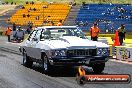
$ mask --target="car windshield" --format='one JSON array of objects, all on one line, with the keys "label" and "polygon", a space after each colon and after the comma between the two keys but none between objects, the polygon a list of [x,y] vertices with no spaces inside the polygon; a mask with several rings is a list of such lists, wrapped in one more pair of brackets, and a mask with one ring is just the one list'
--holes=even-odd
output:
[{"label": "car windshield", "polygon": [[76,36],[81,38],[86,39],[86,36],[85,35],[80,29],[76,28],[49,28],[45,29],[42,31],[41,40],[46,39],[57,39],[64,36]]}]

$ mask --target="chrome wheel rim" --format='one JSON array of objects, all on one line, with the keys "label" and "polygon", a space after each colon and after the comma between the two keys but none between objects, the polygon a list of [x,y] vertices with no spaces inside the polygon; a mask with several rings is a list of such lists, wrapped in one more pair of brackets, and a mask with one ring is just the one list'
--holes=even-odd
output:
[{"label": "chrome wheel rim", "polygon": [[45,56],[44,60],[43,65],[45,71],[47,71],[48,68],[47,63],[47,58]]},{"label": "chrome wheel rim", "polygon": [[24,52],[23,57],[23,63],[24,65],[27,61],[26,60],[26,54]]}]

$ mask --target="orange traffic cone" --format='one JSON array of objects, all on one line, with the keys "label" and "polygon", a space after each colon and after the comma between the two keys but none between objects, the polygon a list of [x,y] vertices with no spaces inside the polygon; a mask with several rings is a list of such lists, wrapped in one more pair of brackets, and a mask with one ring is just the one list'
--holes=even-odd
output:
[{"label": "orange traffic cone", "polygon": [[113,46],[120,46],[119,38],[118,34],[118,30],[116,30],[114,39],[114,43]]}]

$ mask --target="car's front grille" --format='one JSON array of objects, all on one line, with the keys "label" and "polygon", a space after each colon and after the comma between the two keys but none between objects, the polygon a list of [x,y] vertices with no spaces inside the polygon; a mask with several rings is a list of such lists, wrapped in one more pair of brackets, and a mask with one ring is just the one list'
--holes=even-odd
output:
[{"label": "car's front grille", "polygon": [[73,50],[68,50],[67,52],[67,56],[90,56],[88,55],[95,56],[96,54],[96,49],[75,49]]}]

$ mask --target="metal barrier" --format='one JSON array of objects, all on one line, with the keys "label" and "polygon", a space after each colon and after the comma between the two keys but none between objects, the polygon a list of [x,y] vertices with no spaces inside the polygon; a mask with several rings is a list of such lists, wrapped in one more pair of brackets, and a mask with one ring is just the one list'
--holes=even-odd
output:
[{"label": "metal barrier", "polygon": [[116,56],[118,60],[127,61],[132,61],[132,45],[130,46],[116,46]]}]

